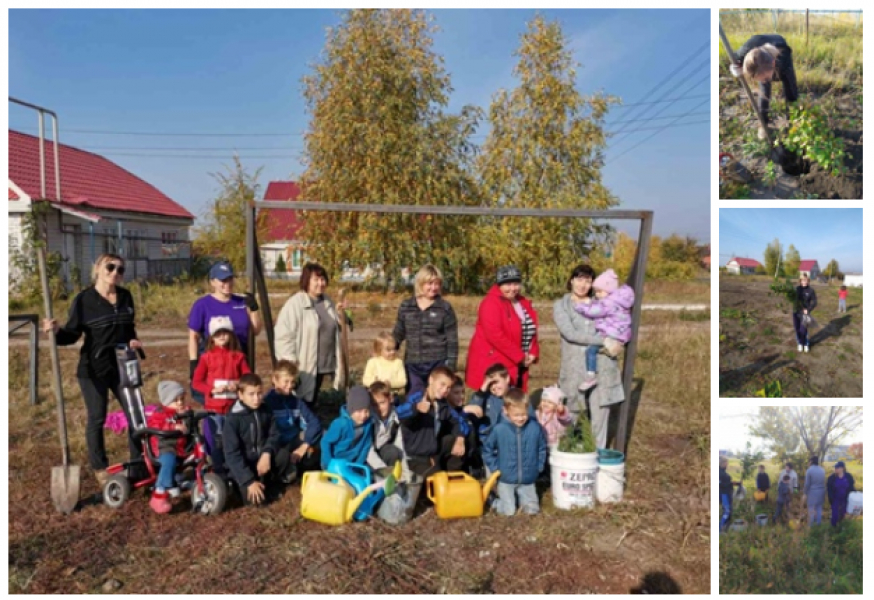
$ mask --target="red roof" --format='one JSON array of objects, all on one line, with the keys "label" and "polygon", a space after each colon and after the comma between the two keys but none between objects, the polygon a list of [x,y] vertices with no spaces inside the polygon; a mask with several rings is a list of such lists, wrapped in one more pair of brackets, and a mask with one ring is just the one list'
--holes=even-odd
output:
[{"label": "red roof", "polygon": [[810,272],[816,263],[816,260],[801,260],[799,267],[800,271]]},{"label": "red roof", "polygon": [[730,262],[734,261],[741,267],[745,267],[754,268],[762,266],[759,262],[753,259],[735,257]]},{"label": "red roof", "polygon": [[[62,203],[82,207],[152,214],[191,219],[195,218],[191,213],[150,184],[116,164],[101,156],[60,143],[61,187]],[[32,198],[40,198],[39,141],[35,136],[9,130],[9,178]],[[45,145],[46,169],[46,195],[55,202],[54,143],[48,140]]]},{"label": "red roof", "polygon": [[[261,213],[268,222],[268,232],[264,242],[285,241],[294,240],[296,235],[302,226],[296,211],[282,210],[265,209]],[[293,201],[299,199],[301,195],[301,190],[298,182],[284,181],[273,181],[268,184],[263,200],[270,201]]]},{"label": "red roof", "polygon": [[11,200],[17,200],[19,199],[15,192],[10,188],[9,191],[8,199]]}]

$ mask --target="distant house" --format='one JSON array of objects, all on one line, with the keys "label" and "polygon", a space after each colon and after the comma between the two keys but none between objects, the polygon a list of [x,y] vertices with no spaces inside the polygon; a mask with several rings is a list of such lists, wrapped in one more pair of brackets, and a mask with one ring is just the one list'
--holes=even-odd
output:
[{"label": "distant house", "polygon": [[845,273],[844,276],[843,284],[849,287],[862,287],[862,281],[863,277],[862,273]]},{"label": "distant house", "polygon": [[746,258],[734,257],[726,263],[726,268],[729,273],[741,275],[750,274],[754,274],[757,267],[763,267],[759,262],[753,259]]},{"label": "distant house", "polygon": [[[305,259],[304,250],[305,243],[297,237],[302,225],[296,211],[288,210],[264,209],[259,215],[263,215],[267,222],[267,233],[264,240],[258,240],[265,277],[276,277],[299,276]],[[263,197],[264,201],[283,201],[292,202],[301,198],[301,188],[297,182],[287,181],[273,181],[268,184]],[[281,255],[286,266],[286,275],[276,273],[276,265]]]},{"label": "distant house", "polygon": [[827,462],[834,462],[840,460],[850,460],[851,458],[848,452],[850,445],[837,445],[831,447],[827,453],[824,459]]},{"label": "distant house", "polygon": [[[55,191],[54,143],[46,141],[45,146],[45,170],[46,194],[51,209],[47,219],[48,252],[58,252],[62,260],[62,276],[68,285],[89,283],[91,266],[100,253],[112,252],[122,255],[127,263],[125,276],[127,280],[174,276],[190,269],[189,229],[194,219],[192,214],[152,185],[104,157],[64,144],[59,145],[61,198],[57,198]],[[24,217],[32,211],[33,202],[41,199],[39,138],[9,129],[9,157],[8,232],[10,257],[20,251],[25,244]]]},{"label": "distant house", "polygon": [[805,275],[812,280],[818,280],[822,275],[817,260],[801,260],[799,267],[799,276]]},{"label": "distant house", "polygon": [[711,267],[711,259],[709,255],[702,258],[701,259],[701,266],[709,271]]}]

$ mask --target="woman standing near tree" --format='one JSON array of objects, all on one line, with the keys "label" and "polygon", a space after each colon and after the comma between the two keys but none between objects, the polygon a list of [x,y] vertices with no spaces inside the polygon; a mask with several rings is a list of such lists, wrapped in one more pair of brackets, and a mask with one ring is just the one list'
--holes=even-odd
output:
[{"label": "woman standing near tree", "polygon": [[442,274],[434,265],[426,264],[416,274],[414,282],[414,296],[403,301],[399,306],[397,318],[392,334],[399,348],[402,343],[406,341],[405,364],[408,394],[423,390],[427,385],[428,376],[435,367],[444,365],[455,371],[458,355],[458,328],[456,316],[450,304],[441,296]]},{"label": "woman standing near tree", "polygon": [[[107,253],[99,256],[92,269],[92,285],[81,292],[73,299],[66,324],[61,328],[55,319],[44,319],[42,323],[44,332],[55,335],[58,346],[73,345],[84,335],[77,370],[77,377],[87,411],[86,438],[90,465],[101,488],[109,477],[106,470],[108,466],[103,428],[107,416],[109,392],[111,391],[121,405],[128,422],[131,422],[128,408],[121,398],[119,388],[120,383],[114,345],[125,344],[134,349],[143,348],[135,330],[135,313],[132,295],[127,289],[120,286],[125,270],[124,260],[119,255]],[[141,458],[142,453],[139,443],[132,438],[132,428],[128,427],[129,452],[132,461]]]},{"label": "woman standing near tree", "polygon": [[478,391],[483,383],[485,372],[490,366],[499,363],[507,367],[513,385],[527,391],[528,370],[539,358],[539,347],[537,334],[538,316],[530,301],[521,294],[521,273],[515,265],[509,265],[498,268],[496,281],[479,306],[475,331],[469,347],[465,380],[466,386]]},{"label": "woman standing near tree", "polygon": [[312,406],[317,401],[319,390],[325,377],[332,376],[335,389],[339,389],[343,384],[339,318],[344,308],[342,303],[335,306],[331,299],[324,293],[329,281],[326,269],[315,263],[307,263],[303,268],[300,279],[300,291],[289,298],[279,313],[275,326],[274,348],[277,360],[289,360],[297,363],[299,370],[298,378],[299,384],[294,394]]},{"label": "woman standing near tree", "polygon": [[568,398],[568,408],[576,420],[580,412],[589,409],[593,435],[599,448],[606,448],[609,418],[611,407],[624,401],[625,397],[617,361],[603,354],[598,354],[599,385],[583,393],[578,388],[586,376],[586,351],[589,346],[601,346],[604,342],[595,329],[594,321],[586,318],[575,311],[574,306],[592,296],[592,284],[597,274],[589,265],[581,264],[573,268],[566,285],[568,293],[554,303],[553,316],[561,338],[561,360],[559,378],[559,386]]},{"label": "woman standing near tree", "polygon": [[[783,85],[783,93],[787,103],[798,101],[798,88],[792,58],[792,50],[782,36],[774,34],[752,36],[736,53],[738,63],[730,65],[730,71],[734,77],[746,76],[750,80],[759,83],[758,101],[759,109],[766,124],[768,123],[772,81],[780,81]],[[765,132],[760,123],[758,131],[758,139],[766,139]]]},{"label": "woman standing near tree", "polygon": [[855,491],[855,482],[853,477],[850,473],[846,472],[846,467],[844,461],[838,461],[834,466],[835,472],[827,479],[827,493],[832,512],[830,521],[832,526],[836,526],[839,521],[843,519],[846,514],[848,499],[851,492]]}]

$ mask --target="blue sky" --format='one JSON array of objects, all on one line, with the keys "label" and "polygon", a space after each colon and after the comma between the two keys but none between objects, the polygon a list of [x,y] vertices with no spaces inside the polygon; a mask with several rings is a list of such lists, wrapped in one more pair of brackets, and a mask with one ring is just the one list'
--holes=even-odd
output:
[{"label": "blue sky", "polygon": [[[323,48],[326,28],[341,22],[338,10],[194,10],[112,11],[10,10],[9,15],[9,95],[55,110],[59,114],[62,142],[103,154],[154,185],[198,215],[218,190],[211,173],[224,171],[236,148],[248,169],[264,167],[259,182],[293,178],[302,171],[298,157],[308,119],[299,83]],[[600,89],[621,97],[626,104],[683,96],[679,102],[614,109],[609,116],[607,130],[660,127],[672,123],[672,118],[613,125],[621,120],[689,115],[663,131],[646,129],[611,141],[604,173],[605,184],[621,199],[621,207],[655,210],[655,234],[681,233],[709,242],[710,204],[709,98],[709,66],[700,70],[711,54],[705,47],[698,56],[693,51],[709,41],[710,10],[699,10],[542,10],[546,18],[560,22],[578,63],[578,89],[586,95]],[[435,37],[435,51],[443,56],[453,84],[450,111],[472,103],[486,110],[496,90],[513,88],[514,53],[526,23],[536,14],[529,10],[431,10],[440,31]],[[100,135],[75,131],[248,134],[257,133],[288,134],[256,137]],[[36,131],[36,117],[29,111],[10,104],[10,128],[31,132]],[[661,88],[652,89],[676,69],[677,73]],[[475,141],[481,142],[487,130],[483,125]],[[636,149],[632,146],[654,134]]]},{"label": "blue sky", "polygon": [[785,251],[791,243],[799,250],[802,259],[816,259],[823,270],[831,259],[837,260],[843,272],[862,272],[863,254],[863,222],[862,209],[819,209],[815,208],[793,209],[731,209],[721,208],[719,212],[719,239],[720,265],[724,265],[733,255],[763,261],[765,247],[775,238],[779,239]]}]

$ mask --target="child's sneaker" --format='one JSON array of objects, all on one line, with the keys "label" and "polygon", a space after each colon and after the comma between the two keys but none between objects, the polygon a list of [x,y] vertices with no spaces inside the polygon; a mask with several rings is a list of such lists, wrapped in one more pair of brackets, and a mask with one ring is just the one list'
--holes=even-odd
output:
[{"label": "child's sneaker", "polygon": [[809,353],[809,346],[804,346],[804,353]]},{"label": "child's sneaker", "polygon": [[804,347],[800,344],[798,344],[798,352],[803,352]]},{"label": "child's sneaker", "polygon": [[169,497],[175,499],[175,498],[179,498],[181,494],[181,490],[180,487],[179,487],[168,488],[167,493]]},{"label": "child's sneaker", "polygon": [[586,377],[580,385],[578,389],[581,393],[589,390],[597,385],[597,374],[592,372],[588,372]]},{"label": "child's sneaker", "polygon": [[168,498],[168,493],[164,491],[160,492],[156,490],[152,495],[149,504],[154,511],[159,514],[165,514],[171,511],[172,506]]}]

